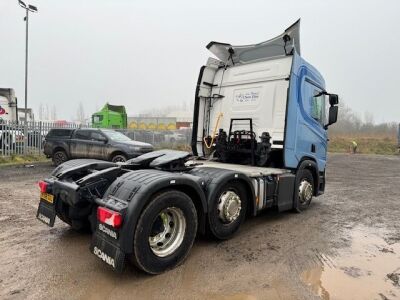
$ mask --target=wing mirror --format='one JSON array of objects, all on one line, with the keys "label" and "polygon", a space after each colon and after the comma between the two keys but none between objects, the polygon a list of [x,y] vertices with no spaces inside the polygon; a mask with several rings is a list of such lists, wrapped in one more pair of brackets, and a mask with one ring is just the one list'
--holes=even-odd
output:
[{"label": "wing mirror", "polygon": [[321,92],[321,94],[324,94],[329,96],[329,102],[330,106],[329,109],[328,122],[324,127],[325,131],[329,126],[337,122],[338,114],[338,110],[339,98],[337,94],[331,94],[324,91],[325,92]]},{"label": "wing mirror", "polygon": [[336,94],[328,94],[329,96],[329,101],[330,105],[329,109],[328,122],[324,127],[326,129],[331,125],[337,122],[338,114],[338,108],[337,104],[339,103],[338,95]]},{"label": "wing mirror", "polygon": [[337,105],[339,102],[339,98],[337,94],[329,94],[329,102],[331,106]]},{"label": "wing mirror", "polygon": [[338,112],[338,106],[331,106],[329,109],[328,124],[325,125],[325,129],[329,128],[327,127],[337,122]]}]

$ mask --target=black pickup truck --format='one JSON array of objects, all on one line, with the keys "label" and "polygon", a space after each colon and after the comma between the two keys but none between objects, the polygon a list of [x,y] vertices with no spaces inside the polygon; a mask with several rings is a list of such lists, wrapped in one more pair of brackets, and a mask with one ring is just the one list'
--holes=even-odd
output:
[{"label": "black pickup truck", "polygon": [[59,165],[64,162],[70,159],[83,158],[89,158],[107,160],[114,162],[123,162],[129,159],[154,150],[154,147],[150,144],[132,140],[120,132],[108,129],[98,129],[87,128],[83,129],[51,129],[46,136],[44,146],[44,153],[47,157],[51,157],[55,165]]}]

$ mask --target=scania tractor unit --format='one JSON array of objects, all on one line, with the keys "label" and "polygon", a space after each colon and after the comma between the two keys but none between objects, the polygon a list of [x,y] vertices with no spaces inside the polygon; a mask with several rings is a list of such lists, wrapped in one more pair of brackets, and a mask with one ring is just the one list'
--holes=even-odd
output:
[{"label": "scania tractor unit", "polygon": [[116,271],[121,271],[128,261],[148,274],[159,274],[182,263],[189,253],[197,234],[203,234],[222,241],[232,237],[247,217],[255,216],[266,208],[276,208],[279,212],[291,210],[299,213],[308,207],[312,199],[324,193],[327,152],[327,131],[329,126],[336,122],[338,113],[338,96],[327,92],[322,75],[300,56],[299,28],[301,22],[297,21],[280,35],[265,42],[243,46],[234,46],[225,43],[211,42],[206,46],[213,55],[200,70],[195,94],[191,152],[168,150],[153,151],[121,163],[85,159],[68,161],[56,167],[49,177],[39,182],[40,196],[37,218],[50,226],[54,226],[56,216],[76,230],[91,230],[93,234],[90,249],[93,254]]}]

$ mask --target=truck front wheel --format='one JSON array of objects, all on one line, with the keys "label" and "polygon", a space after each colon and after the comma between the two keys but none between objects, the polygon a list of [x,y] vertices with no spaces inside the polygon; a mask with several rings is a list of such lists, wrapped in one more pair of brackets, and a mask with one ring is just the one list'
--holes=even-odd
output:
[{"label": "truck front wheel", "polygon": [[308,208],[311,202],[314,192],[313,176],[310,170],[306,169],[302,169],[297,172],[296,177],[296,182],[294,194],[295,199],[294,200],[294,208],[296,212],[300,212]]},{"label": "truck front wheel", "polygon": [[246,215],[247,203],[246,191],[242,184],[235,182],[228,182],[219,189],[210,205],[210,209],[208,213],[208,230],[210,235],[218,239],[224,240],[229,238],[238,230]]},{"label": "truck front wheel", "polygon": [[145,272],[151,274],[159,274],[180,264],[187,256],[193,244],[197,231],[197,214],[196,209],[190,197],[183,192],[170,190],[159,194],[154,197],[143,211],[136,226],[133,243],[133,253],[130,260],[139,268]]}]

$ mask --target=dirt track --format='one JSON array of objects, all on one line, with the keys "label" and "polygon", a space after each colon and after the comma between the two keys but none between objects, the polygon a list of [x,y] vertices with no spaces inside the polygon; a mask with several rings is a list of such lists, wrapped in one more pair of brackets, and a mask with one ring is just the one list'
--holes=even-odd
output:
[{"label": "dirt track", "polygon": [[148,299],[305,299],[400,299],[400,158],[396,157],[330,154],[327,176],[328,183],[325,195],[315,199],[309,210],[301,214],[268,211],[257,217],[248,220],[233,239],[219,243],[202,238],[198,238],[187,260],[180,267],[159,276],[146,276],[130,266],[121,274],[117,275],[88,251],[90,235],[82,235],[71,230],[58,219],[54,228],[50,229],[35,219],[35,215],[38,202],[38,189],[35,183],[50,172],[51,165],[38,165],[34,168],[14,167],[0,168],[0,299],[46,298],[53,299]]}]

